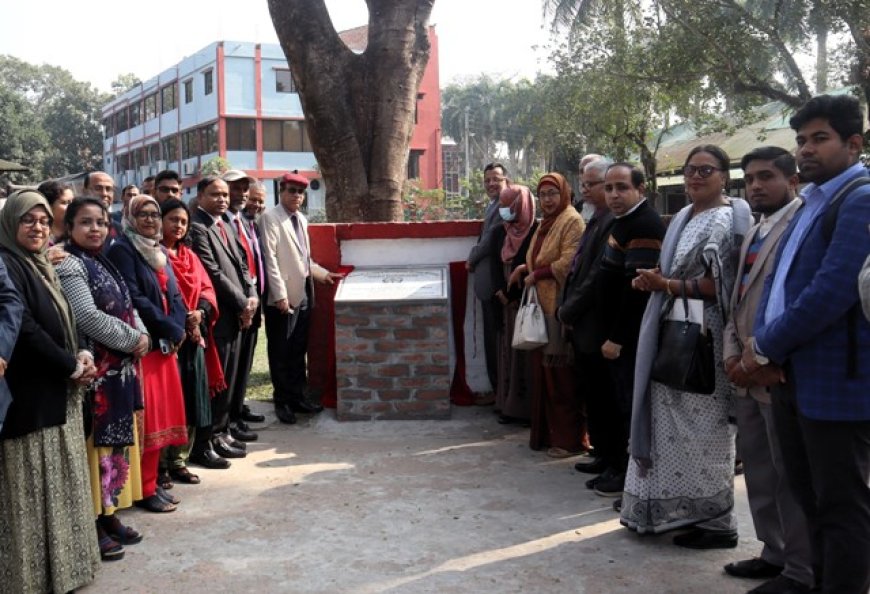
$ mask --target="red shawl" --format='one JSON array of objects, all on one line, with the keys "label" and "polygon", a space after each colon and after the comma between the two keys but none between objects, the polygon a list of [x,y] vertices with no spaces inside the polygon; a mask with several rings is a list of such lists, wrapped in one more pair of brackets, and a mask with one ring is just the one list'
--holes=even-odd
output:
[{"label": "red shawl", "polygon": [[210,396],[227,388],[223,371],[218,353],[214,342],[213,329],[219,315],[215,290],[209,277],[196,254],[184,244],[179,242],[176,246],[176,254],[169,253],[169,259],[176,277],[179,289],[188,311],[196,310],[200,299],[205,299],[213,309],[213,313],[210,319],[205,347],[205,362]]}]

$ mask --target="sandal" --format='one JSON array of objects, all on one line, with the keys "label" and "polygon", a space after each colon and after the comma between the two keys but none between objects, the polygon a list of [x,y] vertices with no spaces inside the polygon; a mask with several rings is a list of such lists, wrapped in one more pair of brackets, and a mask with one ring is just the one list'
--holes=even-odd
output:
[{"label": "sandal", "polygon": [[190,484],[200,484],[200,478],[195,474],[191,473],[187,467],[170,469],[169,473],[171,478],[176,482]]},{"label": "sandal", "polygon": [[181,503],[181,499],[178,497],[173,495],[161,487],[157,487],[155,495],[165,501],[174,505],[177,505]]},{"label": "sandal", "polygon": [[559,459],[566,458],[579,455],[581,452],[571,452],[562,448],[556,447],[550,447],[546,452],[548,456],[552,458]]},{"label": "sandal", "polygon": [[151,512],[158,513],[168,513],[176,510],[177,506],[163,499],[156,494],[135,502],[136,506]]},{"label": "sandal", "polygon": [[159,473],[157,480],[157,484],[161,487],[166,490],[172,489],[174,485],[170,476],[167,470],[163,469]]},{"label": "sandal", "polygon": [[100,516],[100,522],[102,527],[108,535],[122,545],[131,545],[140,543],[143,539],[142,535],[134,529],[121,523],[119,519],[114,515],[110,516]]},{"label": "sandal", "polygon": [[123,559],[125,552],[124,547],[105,532],[105,530],[98,524],[96,528],[101,559],[104,561],[114,561]]}]

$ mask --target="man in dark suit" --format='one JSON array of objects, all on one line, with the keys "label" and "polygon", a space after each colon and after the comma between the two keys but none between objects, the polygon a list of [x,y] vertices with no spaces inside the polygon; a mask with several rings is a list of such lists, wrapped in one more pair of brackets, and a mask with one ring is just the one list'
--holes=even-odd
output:
[{"label": "man in dark suit", "polygon": [[235,387],[242,331],[251,325],[253,316],[259,304],[255,285],[250,276],[242,247],[223,217],[229,205],[229,190],[226,182],[217,177],[207,176],[197,184],[197,210],[193,213],[190,233],[193,250],[197,253],[215,288],[220,314],[214,329],[214,341],[220,357],[228,387],[212,398],[212,435],[198,435],[189,460],[207,467],[228,467],[228,462],[219,457],[244,457],[245,453],[240,444],[227,434],[229,418],[229,400]]},{"label": "man in dark suit", "polygon": [[730,575],[755,579],[783,577],[779,581],[791,580],[795,588],[811,587],[813,583],[809,537],[805,518],[788,485],[772,417],[769,383],[779,381],[780,369],[772,365],[765,366],[753,376],[746,376],[739,364],[747,338],[752,335],[755,317],[765,280],[773,268],[777,247],[788,225],[802,202],[796,198],[798,179],[795,158],[783,148],[769,146],[756,149],[745,155],[741,161],[748,199],[754,211],[761,214],[761,221],[748,231],[741,249],[729,319],[723,333],[723,357],[728,378],[737,385],[736,416],[739,435],[739,455],[744,465],[748,499],[757,537],[765,544],[759,557],[728,564],[724,569]]},{"label": "man in dark suit", "polygon": [[870,219],[870,185],[856,186],[870,177],[858,160],[863,144],[863,116],[858,100],[849,95],[822,95],[809,100],[788,122],[796,132],[797,160],[803,178],[810,182],[803,190],[804,205],[796,214],[781,241],[775,265],[759,304],[754,336],[750,338],[740,361],[743,371],[751,374],[770,361],[784,368],[784,382],[776,385],[772,399],[774,421],[789,482],[808,520],[815,577],[824,593],[865,594],[870,590],[870,382],[870,323],[860,315],[857,277],[870,248],[867,224]]},{"label": "man in dark suit", "polygon": [[[501,163],[490,163],[484,167],[484,189],[490,201],[485,211],[483,227],[477,243],[472,249],[466,263],[466,269],[474,275],[474,291],[477,298],[481,303],[484,339],[484,351],[487,373],[492,389],[497,386],[497,369],[498,365],[497,340],[498,329],[495,290],[493,283],[492,267],[502,265],[492,257],[498,251],[493,249],[496,231],[502,227],[502,220],[499,214],[499,195],[507,184],[506,169]],[[488,395],[475,397],[475,404],[485,405],[494,403],[494,395],[491,391]]]}]

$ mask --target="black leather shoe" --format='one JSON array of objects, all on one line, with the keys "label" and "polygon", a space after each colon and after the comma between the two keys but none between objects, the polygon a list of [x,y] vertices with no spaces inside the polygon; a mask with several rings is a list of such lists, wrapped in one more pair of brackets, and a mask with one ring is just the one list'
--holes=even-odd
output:
[{"label": "black leather shoe", "polygon": [[813,591],[810,587],[787,577],[783,575],[779,575],[749,591],[747,594],[804,594]]},{"label": "black leather shoe", "polygon": [[213,448],[218,455],[224,458],[242,458],[246,457],[246,452],[238,448],[231,446],[223,437],[215,437],[212,442]]},{"label": "black leather shoe", "polygon": [[243,421],[238,421],[240,422],[230,424],[230,435],[236,440],[240,442],[252,442],[258,440],[258,433],[251,431]]},{"label": "black leather shoe", "polygon": [[231,434],[227,432],[218,435],[222,442],[227,446],[241,450],[245,452],[247,451],[247,444],[234,438]]},{"label": "black leather shoe", "polygon": [[731,531],[724,532],[716,531],[711,531],[698,528],[693,528],[688,532],[676,536],[672,539],[674,544],[682,547],[700,550],[734,548],[738,545],[738,541],[737,531]]},{"label": "black leather shoe", "polygon": [[602,473],[595,477],[586,481],[585,485],[587,489],[594,490],[600,481],[607,481],[613,477],[616,473],[612,468],[608,467]]},{"label": "black leather shoe", "polygon": [[275,413],[278,419],[281,423],[290,424],[295,424],[297,420],[296,416],[292,408],[287,404],[275,404]]},{"label": "black leather shoe", "polygon": [[265,422],[265,415],[258,413],[253,412],[247,405],[243,405],[242,412],[240,416],[241,420],[247,422],[256,423],[260,423]]},{"label": "black leather shoe", "polygon": [[189,457],[189,462],[210,469],[226,469],[230,467],[230,462],[216,453],[210,445],[210,446],[199,451],[192,451]]},{"label": "black leather shoe", "polygon": [[606,470],[608,465],[603,458],[592,458],[591,460],[579,462],[574,465],[575,470],[582,473],[593,474],[598,474],[602,473]]},{"label": "black leather shoe", "polygon": [[760,558],[753,558],[751,559],[730,563],[724,566],[724,571],[728,574],[735,577],[754,579],[768,579],[773,578],[781,574],[783,567],[768,562]]},{"label": "black leather shoe", "polygon": [[321,405],[312,403],[304,399],[297,402],[291,403],[290,406],[294,412],[299,413],[315,414],[320,412],[324,409]]}]

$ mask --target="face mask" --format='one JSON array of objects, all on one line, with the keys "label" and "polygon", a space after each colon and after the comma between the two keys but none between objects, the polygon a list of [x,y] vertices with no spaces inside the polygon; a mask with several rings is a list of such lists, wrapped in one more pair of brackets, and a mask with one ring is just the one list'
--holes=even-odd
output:
[{"label": "face mask", "polygon": [[516,218],[516,214],[511,211],[510,207],[499,207],[499,213],[502,219],[507,222],[511,222]]}]

